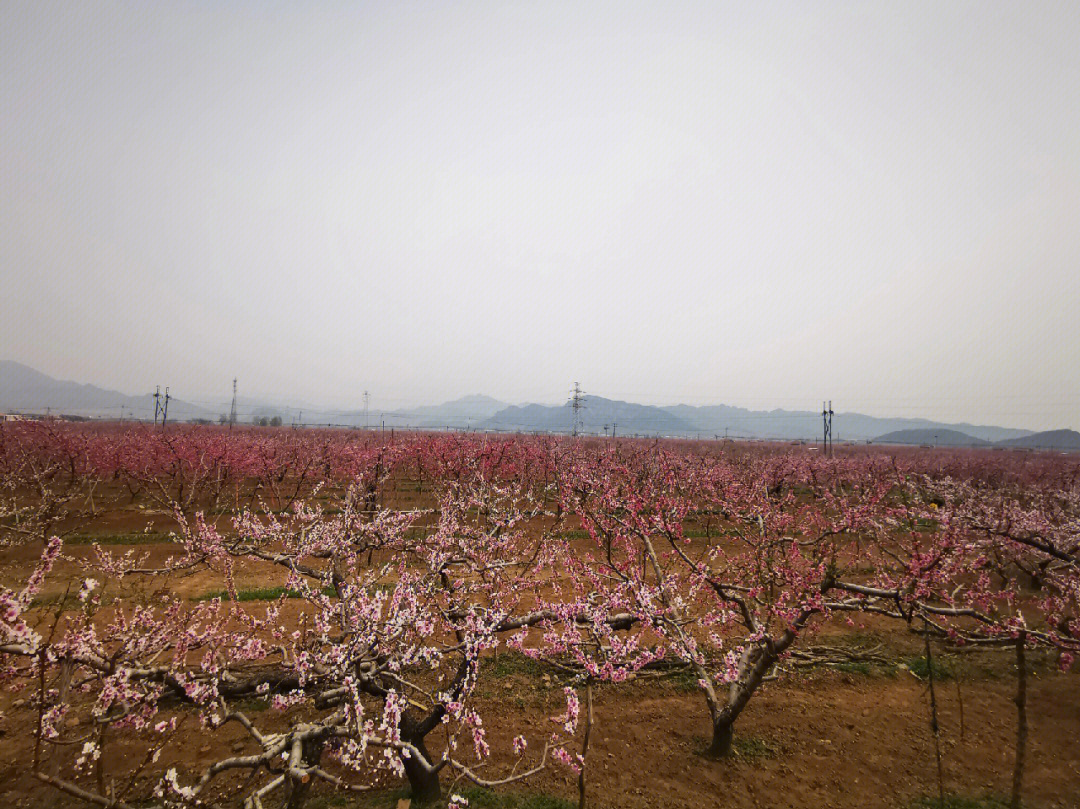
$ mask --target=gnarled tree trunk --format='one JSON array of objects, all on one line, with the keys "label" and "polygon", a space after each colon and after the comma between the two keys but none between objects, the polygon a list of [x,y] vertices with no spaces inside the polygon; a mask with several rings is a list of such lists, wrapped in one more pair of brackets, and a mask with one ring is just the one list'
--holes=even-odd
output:
[{"label": "gnarled tree trunk", "polygon": [[730,684],[727,704],[712,714],[713,736],[712,741],[707,753],[712,758],[723,758],[731,755],[733,739],[733,727],[735,722],[778,659],[777,647],[784,649],[793,641],[794,633],[787,632],[778,643],[750,647],[745,650],[739,666],[740,671],[738,679]]},{"label": "gnarled tree trunk", "polygon": [[[439,774],[428,769],[415,757],[402,758],[406,776],[409,782],[411,798],[417,805],[428,805],[439,801],[442,796]],[[401,720],[401,738],[415,747],[426,761],[430,762],[431,758],[424,741],[425,733],[421,725],[406,713]]]}]

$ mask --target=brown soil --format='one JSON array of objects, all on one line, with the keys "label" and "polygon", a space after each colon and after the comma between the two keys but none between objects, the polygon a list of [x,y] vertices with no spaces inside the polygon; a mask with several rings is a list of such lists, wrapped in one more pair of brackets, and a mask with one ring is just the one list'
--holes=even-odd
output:
[{"label": "brown soil", "polygon": [[[937,795],[938,787],[926,684],[902,667],[893,674],[816,670],[794,672],[769,685],[753,699],[736,726],[736,755],[719,762],[702,756],[710,732],[702,695],[676,676],[641,676],[629,683],[597,688],[592,747],[588,759],[588,793],[593,807],[701,807],[821,809],[903,809],[917,799]],[[960,679],[937,684],[946,792],[971,797],[1008,795],[1012,774],[1016,712],[1012,700],[1015,681],[1007,652],[964,654]],[[1030,736],[1025,794],[1028,807],[1080,807],[1080,674],[1056,673],[1050,661],[1037,657],[1029,687]],[[550,718],[565,708],[559,677],[528,666],[481,680],[480,706],[493,751],[508,751],[511,737],[522,732],[531,740],[543,740],[552,728]],[[36,714],[18,694],[0,691],[0,807],[62,807],[83,805],[26,775],[33,754]],[[212,760],[243,750],[243,732],[232,726],[210,734],[191,720],[177,736],[176,754],[164,754],[158,767],[177,766],[183,773],[198,770]],[[884,621],[863,621],[853,629],[832,626],[812,643],[881,643],[897,662],[920,651],[918,640]],[[171,516],[123,503],[80,531],[100,535],[139,532],[151,521],[156,532],[172,528]],[[545,793],[576,801],[576,775],[555,765],[513,791]],[[39,546],[5,550],[0,566],[0,583],[11,586],[26,576],[41,550]],[[58,564],[46,594],[59,595],[82,571],[78,560],[93,552],[88,546],[72,545],[64,551],[75,559]],[[187,597],[203,595],[223,586],[212,573],[170,580],[167,591]],[[281,584],[281,573],[245,568],[238,575],[239,587]],[[176,551],[166,544],[110,546],[112,552],[148,552],[151,564]],[[119,735],[109,748],[110,764],[143,754]],[[497,754],[489,768],[495,773],[506,760]]]}]

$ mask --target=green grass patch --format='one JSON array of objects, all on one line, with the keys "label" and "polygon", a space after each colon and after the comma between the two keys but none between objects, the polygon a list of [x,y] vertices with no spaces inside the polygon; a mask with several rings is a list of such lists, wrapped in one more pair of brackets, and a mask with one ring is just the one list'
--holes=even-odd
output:
[{"label": "green grass patch", "polygon": [[[714,529],[689,528],[684,529],[683,536],[688,539],[713,538],[719,537],[725,533],[722,529]],[[571,540],[578,540],[590,538],[588,532],[583,529],[572,529],[559,532],[556,536],[562,539]],[[738,535],[738,531],[733,531],[734,535]]]},{"label": "green grass patch", "polygon": [[176,541],[174,535],[157,532],[139,532],[135,533],[93,535],[89,534],[74,534],[64,538],[64,544],[70,546],[77,546],[97,544],[104,545],[143,545],[172,543]]},{"label": "green grass patch", "polygon": [[691,693],[700,690],[698,673],[691,667],[686,667],[677,669],[666,675],[662,679],[662,681],[669,684],[677,691],[684,693]]},{"label": "green grass patch", "polygon": [[[283,596],[287,598],[303,598],[302,594],[282,586],[274,587],[246,588],[237,590],[237,602],[268,601],[277,600]],[[219,590],[192,597],[192,601],[206,601],[219,598],[225,601],[231,600],[229,593],[225,590]],[[323,594],[332,597],[338,595],[332,586],[327,586],[320,589]]]},{"label": "green grass patch", "polygon": [[533,659],[519,652],[507,650],[500,653],[497,658],[493,655],[484,657],[481,662],[482,674],[478,688],[477,695],[484,699],[491,699],[523,709],[538,700],[543,700],[552,693],[551,689],[564,683],[563,675],[554,667]]},{"label": "green grass patch", "polygon": [[30,603],[30,608],[55,608],[59,607],[66,611],[70,609],[76,609],[80,604],[75,591],[39,596],[32,599]]},{"label": "green grass patch", "polygon": [[560,531],[557,535],[561,539],[576,540],[585,539],[589,537],[588,532],[582,529],[575,529],[571,530]]},{"label": "green grass patch", "polygon": [[953,795],[946,795],[943,803],[939,797],[925,797],[919,798],[909,804],[910,809],[1007,809],[1009,802],[1004,799],[988,796],[980,798],[975,798]]},{"label": "green grass patch", "polygon": [[244,713],[260,713],[266,711],[271,706],[269,701],[266,697],[253,696],[240,699],[232,703],[231,708]]},{"label": "green grass patch", "polygon": [[865,661],[852,661],[836,664],[832,666],[836,671],[864,676],[872,676],[874,673],[874,667],[869,663]]},{"label": "green grass patch", "polygon": [[502,794],[494,791],[473,786],[469,786],[447,791],[448,795],[454,793],[459,794],[468,799],[470,809],[575,809],[577,804],[561,798],[541,793],[521,794],[506,793]]},{"label": "green grass patch", "polygon": [[776,757],[780,752],[779,747],[771,741],[758,737],[739,736],[736,732],[732,741],[732,754],[736,757],[741,759],[750,760]]},{"label": "green grass patch", "polygon": [[[750,761],[777,757],[783,752],[776,742],[764,738],[753,736],[742,736],[736,731],[732,740],[730,757],[726,760],[735,760]],[[712,759],[709,740],[704,737],[693,737],[693,753],[698,756]]]},{"label": "green grass patch", "polygon": [[[444,806],[453,793],[466,797],[470,809],[576,809],[577,804],[568,800],[543,793],[503,793],[459,783],[456,788],[444,783],[444,800],[432,806]],[[402,788],[354,798],[339,794],[321,796],[311,799],[308,805],[311,809],[395,809],[399,800],[409,798],[409,789]]]},{"label": "green grass patch", "polygon": [[929,679],[932,669],[934,680],[951,680],[955,675],[950,665],[935,657],[930,663],[925,656],[905,658],[904,663],[913,674],[921,679]]},{"label": "green grass patch", "polygon": [[542,663],[516,651],[506,651],[496,656],[492,656],[485,658],[482,665],[489,675],[498,678],[516,675],[523,675],[533,677],[539,677],[546,671]]},{"label": "green grass patch", "polygon": [[[339,793],[338,794],[320,795],[309,798],[306,804],[307,809],[340,809],[351,806],[356,807],[361,805],[355,799]],[[375,804],[363,804],[372,806]]]},{"label": "green grass patch", "polygon": [[872,677],[882,676],[887,677],[895,677],[897,673],[896,665],[874,663],[867,661],[849,661],[830,665],[831,668],[839,672],[861,676]]}]

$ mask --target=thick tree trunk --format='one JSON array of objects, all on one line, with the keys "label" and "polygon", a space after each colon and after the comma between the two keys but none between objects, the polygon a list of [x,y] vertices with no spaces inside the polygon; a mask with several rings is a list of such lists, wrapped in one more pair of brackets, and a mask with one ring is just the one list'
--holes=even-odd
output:
[{"label": "thick tree trunk", "polygon": [[[402,758],[410,789],[410,794],[414,803],[418,805],[428,805],[438,802],[442,796],[438,772],[429,772],[415,757]],[[424,759],[430,762],[431,758],[424,743],[423,735],[411,735],[403,732],[402,739],[410,743],[419,750]]]},{"label": "thick tree trunk", "polygon": [[713,735],[711,744],[707,752],[708,756],[716,759],[728,757],[732,752],[733,730],[734,720],[720,720],[713,723]]},{"label": "thick tree trunk", "polygon": [[312,786],[310,778],[306,781],[300,782],[301,781],[292,782],[285,805],[286,809],[301,809],[307,801]]},{"label": "thick tree trunk", "polygon": [[[759,646],[746,649],[740,663],[741,673],[739,678],[730,684],[727,705],[712,714],[713,738],[707,754],[714,758],[723,758],[731,755],[734,724],[776,660],[777,654]],[[783,638],[783,649],[789,645],[794,636]]]}]

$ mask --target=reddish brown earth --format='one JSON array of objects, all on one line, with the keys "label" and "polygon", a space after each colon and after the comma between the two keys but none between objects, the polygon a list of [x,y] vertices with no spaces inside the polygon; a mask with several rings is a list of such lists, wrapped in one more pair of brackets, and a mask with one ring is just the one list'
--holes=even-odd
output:
[{"label": "reddish brown earth", "polygon": [[[820,672],[774,683],[755,698],[737,726],[740,752],[731,761],[717,762],[701,757],[708,728],[702,697],[658,679],[599,689],[595,703],[595,723],[588,763],[588,789],[595,807],[682,807],[697,806],[818,808],[906,807],[915,798],[937,794],[936,770],[925,685],[906,671],[892,677]],[[1008,794],[1012,773],[1015,720],[1011,678],[980,674],[961,682],[965,729],[961,738],[958,695],[955,682],[938,683],[945,787],[951,793],[973,796]],[[1035,807],[1076,807],[1080,805],[1080,686],[1077,676],[1042,673],[1029,684],[1030,745],[1026,780],[1028,805]],[[487,681],[481,706],[493,749],[508,749],[510,738],[523,730],[530,736],[540,735],[563,705],[560,685],[530,673]],[[36,713],[5,698],[0,754],[0,805],[38,807],[79,805],[18,773],[31,754]],[[222,730],[209,739],[191,723],[191,732],[177,737],[183,758],[164,756],[161,763],[195,770],[224,754],[236,753],[244,737],[238,729]],[[552,767],[517,789],[576,798],[576,776]],[[121,743],[112,750],[114,757],[132,753]]]},{"label": "reddish brown earth", "polygon": [[[709,730],[704,700],[680,675],[642,676],[629,683],[597,689],[592,746],[588,758],[588,793],[593,807],[730,807],[734,809],[866,809],[911,807],[913,800],[938,794],[937,774],[926,683],[902,667],[889,674],[812,669],[795,671],[770,684],[754,698],[736,726],[736,756],[720,763],[701,756]],[[937,684],[945,788],[948,793],[974,798],[1007,795],[1011,785],[1016,718],[1013,669],[1007,652],[945,654],[944,662],[961,676]],[[1030,735],[1025,794],[1028,807],[1080,807],[1080,674],[1057,673],[1050,660],[1036,656],[1029,688]],[[565,709],[560,678],[520,658],[505,658],[480,680],[480,706],[493,751],[506,751],[516,733],[541,739],[551,727],[551,717]],[[16,695],[0,690],[0,807],[62,807],[82,805],[26,775],[33,752],[36,713]],[[209,735],[192,719],[177,736],[177,752],[163,754],[160,764],[191,772],[218,758],[245,750],[242,731],[231,726]],[[883,652],[897,663],[920,653],[920,641],[891,624],[864,622],[852,630],[832,627],[810,643],[865,646],[882,642]],[[168,531],[173,524],[168,515],[120,504],[83,531],[103,535],[141,531],[152,520],[154,531]],[[565,769],[551,767],[512,791],[554,795],[577,803],[577,778]],[[29,547],[5,551],[0,566],[0,583],[10,586],[25,578],[41,548]],[[170,593],[191,598],[221,589],[220,579],[201,573],[166,584]],[[76,561],[58,564],[46,593],[56,595],[82,571]],[[280,574],[251,569],[238,575],[239,587],[281,584]],[[120,736],[111,743],[107,757],[128,763],[142,753]],[[166,544],[109,546],[112,551],[148,551],[153,562],[172,552]],[[362,801],[358,806],[395,806],[396,795]],[[316,798],[311,806],[350,806],[353,800]],[[72,546],[66,551],[77,558],[92,552],[88,546]]]}]

